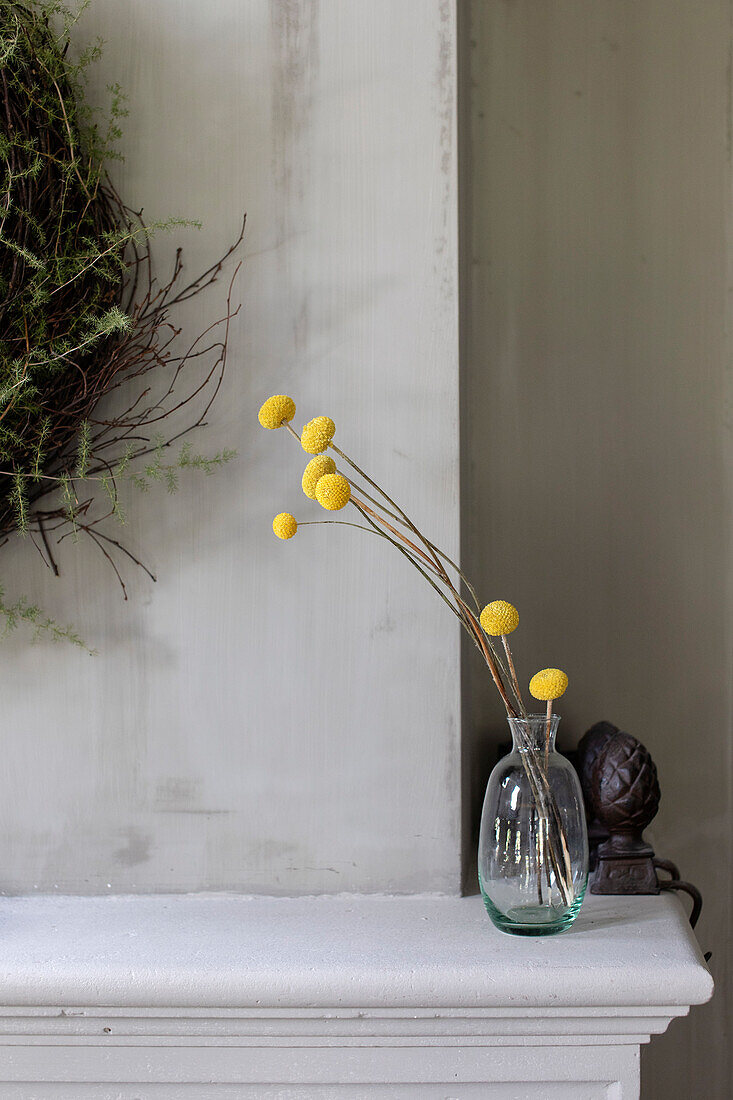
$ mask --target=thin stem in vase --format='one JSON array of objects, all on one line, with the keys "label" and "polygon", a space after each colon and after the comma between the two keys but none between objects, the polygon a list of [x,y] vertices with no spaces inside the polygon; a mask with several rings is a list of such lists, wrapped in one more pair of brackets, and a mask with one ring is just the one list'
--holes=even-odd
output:
[{"label": "thin stem in vase", "polygon": [[552,699],[548,699],[546,705],[545,739],[544,750],[544,765],[545,771],[547,774],[549,763],[549,750],[551,731],[552,710],[553,704]]},{"label": "thin stem in vase", "polygon": [[511,682],[513,687],[515,696],[519,705],[522,716],[526,718],[526,709],[523,702],[521,691],[516,671],[510,646],[507,635],[502,635],[502,641],[506,656],[509,669]]}]

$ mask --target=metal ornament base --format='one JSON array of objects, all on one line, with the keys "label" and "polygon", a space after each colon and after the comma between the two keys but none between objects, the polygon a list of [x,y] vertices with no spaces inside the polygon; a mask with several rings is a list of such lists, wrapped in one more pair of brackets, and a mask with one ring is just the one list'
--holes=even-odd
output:
[{"label": "metal ornament base", "polygon": [[661,888],[657,878],[654,862],[654,851],[647,843],[634,837],[615,835],[599,845],[597,852],[598,863],[591,882],[590,891],[594,894],[617,895],[640,894],[658,894]]}]

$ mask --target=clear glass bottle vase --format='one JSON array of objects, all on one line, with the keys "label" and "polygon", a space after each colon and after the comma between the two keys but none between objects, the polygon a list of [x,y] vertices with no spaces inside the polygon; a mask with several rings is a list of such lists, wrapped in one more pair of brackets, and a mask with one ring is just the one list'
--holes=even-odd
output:
[{"label": "clear glass bottle vase", "polygon": [[485,906],[492,921],[501,931],[523,935],[548,935],[568,929],[577,916],[585,894],[588,871],[588,843],[583,799],[578,777],[570,762],[554,749],[559,716],[530,715],[525,718],[508,718],[513,740],[512,751],[497,764],[489,778],[483,808],[479,844],[478,876]]}]

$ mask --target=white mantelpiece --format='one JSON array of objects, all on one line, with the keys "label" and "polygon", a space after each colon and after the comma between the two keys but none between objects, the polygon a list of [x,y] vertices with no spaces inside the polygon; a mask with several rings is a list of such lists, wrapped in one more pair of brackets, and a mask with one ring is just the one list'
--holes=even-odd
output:
[{"label": "white mantelpiece", "polygon": [[493,929],[478,898],[350,896],[280,899],[191,895],[93,898],[46,897],[1,899],[0,909],[0,1097],[4,1100],[207,1100],[377,1100],[486,1100],[631,1098],[638,1096],[639,1046],[712,995],[713,983],[679,903],[673,897],[588,898],[572,931],[547,939],[509,937]]}]

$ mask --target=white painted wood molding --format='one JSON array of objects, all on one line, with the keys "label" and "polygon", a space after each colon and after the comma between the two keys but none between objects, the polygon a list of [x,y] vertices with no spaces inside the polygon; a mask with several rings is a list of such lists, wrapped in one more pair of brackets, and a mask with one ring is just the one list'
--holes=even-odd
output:
[{"label": "white painted wood molding", "polygon": [[712,995],[713,983],[679,903],[673,897],[588,898],[572,931],[545,939],[508,937],[493,929],[478,898],[354,896],[260,898],[219,895],[164,896],[3,898],[0,906],[0,1096],[4,1100],[173,1100],[179,1098],[257,1100],[424,1100],[567,1098],[628,1100],[639,1095],[639,1046]]}]

